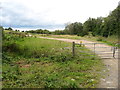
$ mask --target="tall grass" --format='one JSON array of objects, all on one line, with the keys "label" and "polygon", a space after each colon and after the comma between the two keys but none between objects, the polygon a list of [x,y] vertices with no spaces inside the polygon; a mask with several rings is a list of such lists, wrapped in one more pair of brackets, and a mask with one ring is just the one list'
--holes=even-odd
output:
[{"label": "tall grass", "polygon": [[[64,53],[65,51],[69,53],[71,51],[69,50],[70,51],[66,50],[63,49],[67,48],[65,47],[71,47],[71,44],[62,42],[61,41],[51,40],[36,38],[29,38],[25,39],[25,40],[21,42],[17,42],[17,44],[18,44],[23,48],[27,50],[24,52],[24,56],[31,57],[39,58],[40,57],[46,57],[54,55],[57,55],[58,53]],[[64,50],[64,51],[64,52],[62,51]]]},{"label": "tall grass", "polygon": [[[21,88],[19,87],[26,88],[95,88],[97,84],[99,81],[100,75],[103,65],[101,61],[98,57],[94,57],[90,55],[81,55],[83,54],[79,52],[82,51],[86,51],[88,50],[84,47],[77,47],[75,57],[72,57],[71,47],[71,43],[62,42],[62,41],[51,40],[36,38],[32,38],[26,37],[28,38],[21,38],[16,40],[14,39],[6,40],[7,44],[5,44],[4,48],[8,46],[11,47],[15,47],[19,49],[15,50],[11,49],[9,52],[8,50],[4,51],[3,64],[3,87],[6,88]],[[9,46],[9,44],[12,40],[16,45],[17,46]]]}]

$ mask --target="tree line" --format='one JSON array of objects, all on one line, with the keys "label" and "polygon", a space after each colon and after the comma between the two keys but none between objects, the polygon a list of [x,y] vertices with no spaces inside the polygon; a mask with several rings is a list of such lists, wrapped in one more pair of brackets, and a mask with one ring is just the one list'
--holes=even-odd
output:
[{"label": "tree line", "polygon": [[48,30],[36,29],[38,30],[33,30],[27,31],[25,32],[29,33],[42,34],[50,34],[52,33]]},{"label": "tree line", "polygon": [[112,35],[118,35],[120,27],[120,4],[119,4],[116,9],[111,12],[108,16],[109,17],[103,17],[105,18],[101,17],[96,18],[98,19],[92,18],[90,18],[82,24],[83,23],[77,22],[66,25],[65,29],[63,31],[57,30],[53,33],[56,34],[66,34],[75,35],[82,36],[90,34],[88,33],[91,32],[93,36],[97,36],[100,35],[98,36],[108,37]]}]

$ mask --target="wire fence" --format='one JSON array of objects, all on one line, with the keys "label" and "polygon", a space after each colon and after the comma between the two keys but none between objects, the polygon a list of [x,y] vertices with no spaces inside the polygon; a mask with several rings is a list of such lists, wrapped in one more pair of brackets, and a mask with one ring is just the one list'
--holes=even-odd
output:
[{"label": "wire fence", "polygon": [[75,55],[75,50],[77,49],[76,46],[85,47],[92,51],[92,53],[88,51],[85,52],[81,51],[79,52],[84,55],[85,54],[90,55],[94,55],[95,57],[96,54],[102,58],[118,58],[118,49],[119,48],[110,46],[103,44],[105,43],[77,43],[73,42],[72,45],[73,43],[72,48],[72,53],[74,57]]}]

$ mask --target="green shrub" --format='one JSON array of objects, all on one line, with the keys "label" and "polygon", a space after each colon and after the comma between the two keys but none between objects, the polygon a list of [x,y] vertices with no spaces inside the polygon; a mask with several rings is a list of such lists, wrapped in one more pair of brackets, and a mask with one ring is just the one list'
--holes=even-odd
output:
[{"label": "green shrub", "polygon": [[16,52],[20,51],[19,45],[14,42],[8,42],[3,45],[3,50],[7,52],[7,51],[10,52]]},{"label": "green shrub", "polygon": [[82,31],[81,33],[77,34],[77,36],[81,36],[82,37],[89,34],[88,33],[87,31]]},{"label": "green shrub", "polygon": [[97,40],[98,41],[103,41],[103,38],[102,37],[98,37]]}]

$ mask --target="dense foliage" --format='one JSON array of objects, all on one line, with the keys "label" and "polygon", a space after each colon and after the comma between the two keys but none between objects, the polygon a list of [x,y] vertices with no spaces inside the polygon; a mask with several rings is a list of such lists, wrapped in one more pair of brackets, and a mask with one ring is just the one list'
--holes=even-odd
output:
[{"label": "dense foliage", "polygon": [[37,29],[39,30],[35,30],[25,31],[29,33],[30,33],[43,34],[50,34],[51,32],[47,30]]},{"label": "dense foliage", "polygon": [[77,22],[66,25],[65,30],[61,31],[57,32],[59,31],[55,31],[55,34],[63,34],[78,35],[83,36],[88,34],[88,32],[92,32],[93,37],[94,36],[99,36],[97,35],[101,36],[106,37],[114,35],[117,36],[119,32],[120,24],[120,5],[118,5],[118,7],[109,14],[108,17],[102,18],[104,17],[98,17],[97,19],[93,18],[90,18],[82,24],[83,23]]}]

